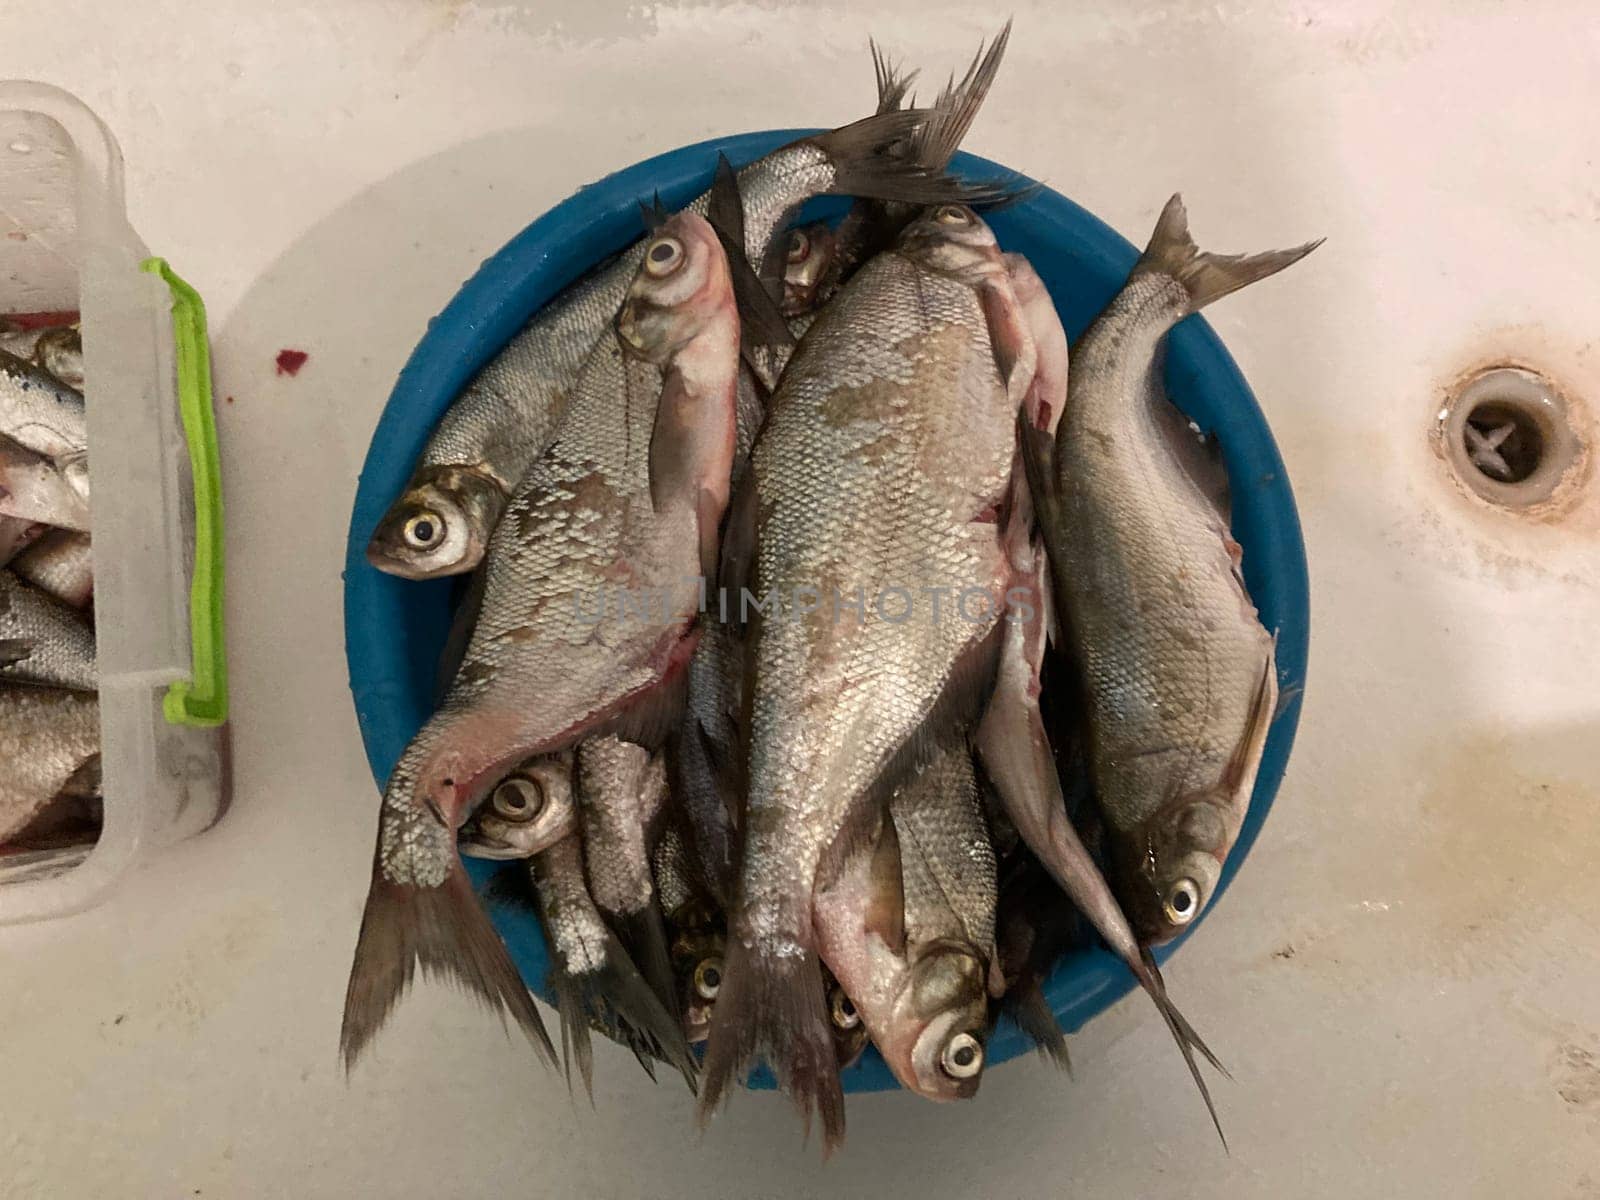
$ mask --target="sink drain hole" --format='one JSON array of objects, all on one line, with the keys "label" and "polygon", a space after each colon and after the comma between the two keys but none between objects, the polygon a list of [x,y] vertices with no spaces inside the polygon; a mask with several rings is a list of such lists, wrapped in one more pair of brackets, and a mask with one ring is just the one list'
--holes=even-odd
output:
[{"label": "sink drain hole", "polygon": [[1548,501],[1582,470],[1585,448],[1577,432],[1567,398],[1544,376],[1523,367],[1497,366],[1474,373],[1459,386],[1438,416],[1446,460],[1461,481],[1478,496],[1507,508],[1526,509]]}]

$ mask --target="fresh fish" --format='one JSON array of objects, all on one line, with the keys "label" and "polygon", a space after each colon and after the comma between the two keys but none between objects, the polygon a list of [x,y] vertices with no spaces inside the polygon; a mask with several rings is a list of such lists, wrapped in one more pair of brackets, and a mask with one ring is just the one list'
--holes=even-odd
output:
[{"label": "fresh fish", "polygon": [[21,832],[46,808],[84,763],[99,752],[100,725],[97,701],[94,695],[60,689],[0,685],[0,759],[7,767],[0,775],[0,845]]},{"label": "fresh fish", "polygon": [[0,566],[7,566],[21,553],[49,532],[49,525],[19,518],[0,515]]},{"label": "fresh fish", "polygon": [[1201,253],[1189,234],[1184,206],[1173,196],[1126,285],[1076,347],[1065,415],[1054,437],[1041,430],[1027,434],[1029,473],[1065,618],[1065,644],[1084,681],[1090,772],[1106,820],[1112,882],[1142,945],[1165,942],[1191,923],[1208,902],[1245,815],[1277,694],[1273,635],[1263,627],[1242,583],[1240,550],[1225,519],[1183,466],[1182,452],[1174,450],[1159,366],[1165,334],[1180,319],[1222,296],[1291,265],[1317,244],[1249,257]]},{"label": "fresh fish", "polygon": [[[652,240],[645,239],[570,288],[537,315],[467,387],[452,406],[425,449],[412,481],[381,521],[368,547],[368,560],[379,569],[411,578],[427,578],[470,571],[482,558],[499,517],[523,473],[563,429],[575,376],[620,306]],[[738,171],[748,261],[761,267],[792,215],[805,200],[822,193],[870,195],[922,203],[995,197],[994,189],[967,187],[917,163],[887,159],[880,151],[885,144],[911,136],[930,116],[919,112],[896,112],[860,121],[822,135],[799,139]],[[710,193],[690,204],[691,212],[706,213]]]},{"label": "fresh fish", "polygon": [[40,454],[64,461],[83,457],[87,447],[86,418],[82,392],[58,380],[36,364],[0,350],[0,434]]},{"label": "fresh fish", "polygon": [[80,328],[73,326],[59,326],[44,330],[34,343],[32,359],[57,379],[81,392],[84,386],[83,352]]},{"label": "fresh fish", "polygon": [[781,313],[786,318],[801,317],[816,310],[828,299],[837,283],[834,267],[837,250],[837,234],[824,222],[818,221],[790,229],[786,238]]},{"label": "fresh fish", "polygon": [[971,1098],[981,1081],[988,1027],[996,894],[995,864],[980,804],[971,755],[964,738],[956,737],[922,770],[897,788],[875,844],[849,858],[836,880],[818,891],[814,904],[822,954],[897,1078],[917,1094],[939,1101]]},{"label": "fresh fish", "polygon": [[589,1029],[596,1026],[631,1048],[648,1070],[651,1058],[665,1061],[679,1069],[693,1089],[696,1065],[678,1022],[661,1003],[602,918],[591,897],[585,878],[580,838],[573,835],[554,844],[531,861],[532,875],[552,960],[550,981],[558,999],[568,1086],[574,1061],[592,1098],[592,1052]]},{"label": "fresh fish", "polygon": [[576,750],[578,805],[586,873],[594,902],[666,1007],[675,1012],[677,998],[663,913],[655,895],[650,849],[664,817],[667,800],[666,768],[661,755],[608,734],[583,741]]},{"label": "fresh fish", "polygon": [[[995,522],[1006,493],[1015,445],[1013,419],[1034,353],[991,231],[969,209],[944,205],[908,226],[893,252],[871,260],[822,311],[787,366],[751,460],[755,514],[730,517],[730,533],[753,529],[753,549],[724,550],[735,559],[753,555],[756,598],[787,605],[777,619],[756,618],[750,653],[748,783],[740,896],[730,916],[729,957],[708,1048],[701,1112],[708,1116],[737,1072],[762,1051],[803,1112],[819,1111],[830,1148],[843,1136],[843,1106],[816,952],[811,896],[874,821],[884,788],[924,755],[928,732],[971,716],[992,669],[1006,567]],[[992,340],[991,316],[1007,318],[1004,347]]]},{"label": "fresh fish", "polygon": [[25,683],[82,691],[94,691],[97,686],[94,633],[81,614],[17,578],[10,570],[0,570],[0,683]]},{"label": "fresh fish", "polygon": [[571,754],[537,758],[521,765],[496,786],[484,803],[463,825],[458,836],[458,848],[463,855],[494,860],[527,859],[574,833],[578,829],[577,810],[573,795]]},{"label": "fresh fish", "polygon": [[91,528],[87,493],[87,476],[82,458],[69,459],[64,466],[53,459],[7,439],[0,438],[0,515],[85,533]]},{"label": "fresh fish", "polygon": [[[616,319],[616,329],[598,341],[573,390],[571,416],[554,445],[525,476],[494,535],[482,611],[460,669],[441,707],[407,747],[385,790],[372,880],[347,995],[342,1044],[346,1064],[354,1062],[408,984],[415,964],[457,979],[492,1006],[508,1010],[554,1056],[526,989],[473,894],[456,852],[455,832],[485,792],[518,763],[620,727],[642,737],[670,721],[669,689],[693,650],[699,583],[714,555],[732,457],[738,332],[725,256],[705,219],[684,212],[658,230]],[[594,613],[597,592],[608,611]]]},{"label": "fresh fish", "polygon": [[681,1014],[686,1038],[692,1045],[705,1041],[710,1015],[720,988],[726,929],[721,904],[713,899],[691,851],[683,827],[686,818],[675,792],[672,797],[677,811],[670,813],[650,855],[657,898],[666,920],[672,969],[677,985],[677,1007]]},{"label": "fresh fish", "polygon": [[1019,415],[1018,464],[1013,471],[1003,541],[1011,571],[1008,594],[1029,598],[1007,622],[994,687],[974,738],[1007,817],[1026,844],[1134,974],[1159,1009],[1222,1136],[1215,1108],[1193,1054],[1196,1048],[1215,1065],[1221,1066],[1170,1000],[1154,961],[1142,953],[1126,916],[1071,822],[1054,753],[1039,706],[1047,633],[1054,625],[1054,602],[1048,582],[1047,555],[1036,532],[1031,492],[1022,465],[1022,440],[1050,437],[1063,416],[1069,385],[1067,341],[1053,305],[1041,281],[1025,259],[1011,254],[1006,260],[1021,319],[1028,325],[1035,349],[1035,370]]},{"label": "fresh fish", "polygon": [[50,327],[26,325],[0,316],[0,350],[26,360],[32,360],[37,340]]},{"label": "fresh fish", "polygon": [[93,595],[93,568],[91,544],[88,534],[54,529],[18,554],[9,566],[12,572],[19,578],[74,608],[83,609],[91,603]]},{"label": "fresh fish", "polygon": [[723,977],[725,948],[725,926],[718,918],[716,911],[703,905],[690,905],[676,911],[671,918],[673,935],[671,946],[674,973],[679,982],[679,1006],[682,1012],[685,1036],[691,1045],[705,1042]]}]

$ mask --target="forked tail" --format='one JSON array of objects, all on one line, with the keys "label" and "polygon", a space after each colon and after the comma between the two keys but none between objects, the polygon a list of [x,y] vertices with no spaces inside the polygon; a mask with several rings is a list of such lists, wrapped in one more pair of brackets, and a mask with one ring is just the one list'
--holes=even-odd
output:
[{"label": "forked tail", "polygon": [[1133,274],[1159,273],[1170,276],[1183,285],[1189,295],[1189,312],[1197,311],[1221,297],[1280,271],[1298,261],[1321,244],[1322,238],[1293,248],[1250,255],[1224,255],[1200,251],[1189,231],[1186,210],[1180,194],[1174,194],[1163,209],[1145,251],[1136,265]]},{"label": "forked tail", "polygon": [[743,937],[728,937],[723,978],[711,1024],[698,1109],[702,1126],[706,1125],[734,1082],[743,1079],[756,1056],[763,1056],[803,1116],[808,1138],[813,1112],[820,1116],[825,1157],[842,1144],[845,1132],[844,1100],[819,959],[813,950],[790,956],[766,955],[751,947]]},{"label": "forked tail", "polygon": [[417,965],[426,977],[444,979],[472,993],[503,1018],[510,1013],[551,1066],[556,1066],[555,1051],[527,988],[475,893],[459,859],[454,859],[444,883],[431,888],[396,884],[376,869],[366,903],[347,992],[341,1036],[341,1055],[348,1072],[410,986]]}]

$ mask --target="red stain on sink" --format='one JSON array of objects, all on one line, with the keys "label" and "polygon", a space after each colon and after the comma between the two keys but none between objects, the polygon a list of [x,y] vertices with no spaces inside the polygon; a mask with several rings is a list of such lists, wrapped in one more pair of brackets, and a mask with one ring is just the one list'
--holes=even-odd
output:
[{"label": "red stain on sink", "polygon": [[286,348],[281,350],[276,357],[276,374],[294,377],[309,358],[308,353],[297,349]]}]

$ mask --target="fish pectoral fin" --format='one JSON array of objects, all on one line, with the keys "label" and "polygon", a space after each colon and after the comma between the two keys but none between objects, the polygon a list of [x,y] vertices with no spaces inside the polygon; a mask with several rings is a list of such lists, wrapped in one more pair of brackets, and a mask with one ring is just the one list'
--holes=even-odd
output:
[{"label": "fish pectoral fin", "polygon": [[748,584],[754,564],[758,537],[758,501],[754,471],[746,471],[728,506],[722,538],[718,570],[718,583],[722,594],[730,596],[736,604],[741,590]]},{"label": "fish pectoral fin", "polygon": [[1244,787],[1252,784],[1261,758],[1266,738],[1277,713],[1277,682],[1275,660],[1276,634],[1265,660],[1244,732],[1222,774],[1221,786],[1228,796],[1238,795]]},{"label": "fish pectoral fin", "polygon": [[905,947],[904,892],[901,850],[897,830],[890,814],[885,811],[870,865],[871,899],[863,918],[864,929],[878,936],[896,955],[903,955]]},{"label": "fish pectoral fin", "polygon": [[[652,751],[661,750],[669,734],[678,726],[683,713],[687,686],[687,671],[678,670],[664,678],[611,720],[593,731],[614,733],[621,740],[631,742]],[[689,637],[698,638],[698,630],[690,632]],[[685,662],[689,656],[687,652],[683,654]]]},{"label": "fish pectoral fin", "polygon": [[1015,411],[1026,411],[1037,364],[1037,350],[1027,316],[1018,301],[1008,273],[1002,272],[997,276],[987,279],[977,290],[985,318],[997,366],[1006,383],[1009,404]]},{"label": "fish pectoral fin", "polygon": [[0,667],[8,666],[25,660],[31,656],[35,649],[35,644],[31,639],[17,638],[0,639]]},{"label": "fish pectoral fin", "polygon": [[1025,412],[1019,412],[1017,420],[1019,451],[1029,492],[1037,520],[1045,535],[1047,546],[1052,543],[1061,525],[1059,492],[1056,485],[1055,463],[1056,439],[1049,431],[1037,428],[1030,422]]}]

